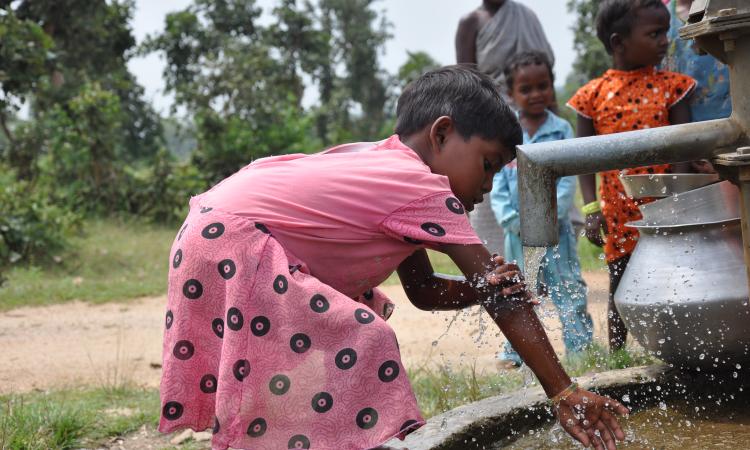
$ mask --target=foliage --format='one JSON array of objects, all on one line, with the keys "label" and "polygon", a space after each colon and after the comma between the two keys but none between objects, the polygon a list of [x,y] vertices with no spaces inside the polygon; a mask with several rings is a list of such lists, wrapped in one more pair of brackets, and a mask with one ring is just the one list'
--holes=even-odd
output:
[{"label": "foliage", "polygon": [[54,65],[45,80],[34,93],[34,115],[39,114],[78,95],[84,85],[97,82],[104,89],[114,92],[121,101],[123,117],[118,131],[125,136],[124,143],[127,150],[123,155],[131,159],[152,155],[160,145],[162,132],[158,117],[151,106],[143,100],[143,91],[127,68],[127,61],[133,55],[136,42],[129,23],[132,18],[134,4],[133,0],[58,0],[54,1],[22,0],[8,3],[13,6],[17,16],[26,22],[40,26],[53,43]]},{"label": "foliage", "polygon": [[18,18],[12,9],[0,9],[0,86],[2,93],[0,100],[0,126],[4,139],[4,144],[0,149],[0,156],[12,166],[17,168],[17,176],[27,179],[31,176],[33,159],[18,151],[10,123],[13,115],[26,100],[28,95],[38,87],[49,70],[52,60],[51,48],[52,42],[39,25]]},{"label": "foliage", "polygon": [[[129,72],[126,65],[136,43],[129,25],[134,5],[132,1],[78,0],[36,1],[27,0],[15,1],[2,0],[0,5],[3,9],[0,18],[0,75],[4,97],[0,102],[0,123],[7,142],[5,160],[17,169],[17,176],[22,179],[33,179],[37,176],[36,163],[43,150],[41,146],[27,145],[29,134],[17,137],[13,134],[27,132],[33,128],[14,129],[9,123],[19,104],[30,100],[30,112],[32,120],[42,119],[49,111],[68,104],[90,85],[97,85],[115,95],[120,106],[120,117],[112,134],[118,135],[124,150],[120,156],[124,161],[131,161],[154,154],[161,144],[162,129],[159,119],[151,106],[143,100],[143,89]],[[79,133],[85,134],[87,130],[79,125]]]},{"label": "foliage", "polygon": [[568,0],[567,5],[568,11],[576,14],[576,22],[573,28],[574,36],[574,50],[576,54],[576,58],[573,64],[573,69],[567,79],[561,98],[566,101],[583,85],[590,80],[600,76],[609,68],[611,59],[601,42],[597,39],[595,22],[600,0]]},{"label": "foliage", "polygon": [[48,198],[32,188],[28,181],[16,180],[12,170],[0,164],[0,211],[4,212],[0,216],[0,286],[4,280],[3,275],[5,269],[22,261],[47,261],[58,251],[64,248],[70,235],[80,223],[79,216],[50,202]]},{"label": "foliage", "polygon": [[123,153],[123,135],[117,131],[122,118],[119,100],[116,94],[96,84],[83,85],[81,92],[62,105],[56,105],[37,122],[44,136],[44,152],[40,162],[40,183],[54,198],[63,203],[71,210],[91,212],[115,209],[121,211],[124,198],[123,186],[124,176],[122,165],[118,163]]},{"label": "foliage", "polygon": [[398,70],[397,79],[401,86],[405,86],[425,73],[431,70],[439,68],[440,64],[428,54],[422,51],[413,52],[407,51],[408,59]]},{"label": "foliage", "polygon": [[577,14],[576,23],[573,29],[574,33],[574,48],[576,56],[573,66],[574,77],[580,77],[576,81],[584,82],[599,76],[609,68],[610,58],[602,44],[597,37],[595,21],[600,0],[568,0],[567,6],[569,11]]},{"label": "foliage", "polygon": [[[380,136],[388,118],[384,111],[388,94],[385,78],[378,66],[378,58],[387,37],[387,25],[372,8],[373,0],[323,0],[314,4],[309,1],[282,0],[272,12],[275,20],[269,25],[260,24],[261,10],[254,0],[195,0],[188,8],[168,15],[164,32],[149,38],[143,47],[143,52],[161,52],[168,62],[165,71],[166,89],[175,95],[176,105],[186,108],[193,117],[196,129],[197,146],[193,160],[209,182],[217,181],[256,158],[293,151],[310,151],[333,141],[356,139],[373,139]],[[307,112],[302,105],[306,77],[318,86],[319,104]]]},{"label": "foliage", "polygon": [[129,213],[154,222],[168,224],[174,224],[184,219],[187,212],[187,202],[189,198],[205,190],[207,186],[204,178],[197,167],[191,164],[177,162],[166,150],[162,149],[150,160],[138,167],[131,166],[125,167],[128,180],[127,197],[128,204],[127,209]]}]

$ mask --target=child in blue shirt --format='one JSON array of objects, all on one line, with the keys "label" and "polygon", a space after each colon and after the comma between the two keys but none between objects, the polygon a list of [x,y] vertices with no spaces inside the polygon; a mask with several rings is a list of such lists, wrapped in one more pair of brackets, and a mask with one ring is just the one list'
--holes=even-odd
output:
[{"label": "child in blue shirt", "polygon": [[[576,180],[573,175],[557,180],[557,203],[559,230],[559,245],[548,250],[543,260],[539,275],[539,286],[543,283],[560,315],[565,346],[568,353],[578,353],[590,344],[592,339],[592,321],[587,312],[587,288],[581,276],[574,232],[568,215],[576,190]],[[518,111],[518,117],[523,129],[523,143],[527,144],[573,138],[574,134],[572,128],[568,122],[546,109],[553,97],[553,75],[550,62],[543,53],[534,51],[521,52],[509,60],[505,70],[509,93]],[[504,251],[507,261],[515,260],[523,268],[523,250],[520,234],[519,201],[516,164],[514,160],[495,175],[491,195],[491,205],[497,220],[505,231]],[[501,355],[499,365],[506,368],[520,366],[522,360],[508,342]]]}]

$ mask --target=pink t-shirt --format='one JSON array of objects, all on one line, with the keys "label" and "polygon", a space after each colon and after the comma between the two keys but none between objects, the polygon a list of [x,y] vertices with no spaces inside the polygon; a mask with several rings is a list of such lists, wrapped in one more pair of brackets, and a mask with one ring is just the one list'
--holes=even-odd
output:
[{"label": "pink t-shirt", "polygon": [[245,167],[207,192],[193,199],[190,205],[208,207],[249,218],[265,225],[290,254],[304,262],[312,275],[346,295],[354,297],[383,282],[402,261],[420,247],[435,247],[439,244],[482,244],[469,222],[462,206],[451,191],[448,178],[431,172],[417,154],[394,135],[386,140],[374,143],[346,144],[314,155],[294,154],[260,159]]}]

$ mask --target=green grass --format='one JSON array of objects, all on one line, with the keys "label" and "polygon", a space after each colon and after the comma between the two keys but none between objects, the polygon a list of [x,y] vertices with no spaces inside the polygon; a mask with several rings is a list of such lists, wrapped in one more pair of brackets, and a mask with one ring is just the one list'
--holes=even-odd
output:
[{"label": "green grass", "polygon": [[[418,402],[424,416],[428,418],[462,405],[489,397],[518,390],[524,386],[525,369],[499,373],[478,373],[474,367],[464,367],[456,370],[443,366],[436,368],[418,368],[409,372]],[[573,377],[610,370],[653,364],[655,360],[641,351],[630,351],[623,349],[610,355],[602,345],[593,344],[586,352],[564,359],[563,364],[569,375]],[[536,386],[536,381],[534,377],[529,386]]]},{"label": "green grass", "polygon": [[0,311],[22,306],[35,306],[77,300],[99,303],[165,293],[170,247],[176,233],[177,227],[156,226],[134,220],[105,220],[88,222],[81,235],[72,239],[72,249],[57,258],[59,262],[44,266],[15,267],[7,273],[7,280],[0,289]]},{"label": "green grass", "polygon": [[589,242],[585,237],[579,237],[577,248],[579,258],[582,271],[590,271],[605,270],[607,269],[602,249]]},{"label": "green grass", "polygon": [[102,388],[98,389],[58,391],[49,393],[33,393],[21,395],[0,396],[0,449],[69,449],[102,444],[117,436],[121,436],[139,429],[144,424],[154,428],[158,422],[159,402],[157,391],[122,386],[117,388]]},{"label": "green grass", "polygon": [[[154,389],[143,389],[121,383],[100,388],[0,396],[0,449],[68,449],[97,446],[138,430],[144,425],[154,431],[159,419],[159,404],[158,391]],[[478,373],[475,367],[462,367],[455,370],[442,366],[434,369],[423,367],[410,370],[409,375],[423,415],[428,418],[462,405],[492,396],[517,390],[523,387],[525,374],[522,370],[499,373]],[[572,376],[653,363],[653,359],[642,353],[632,353],[625,350],[609,355],[603,347],[595,345],[587,352],[564,361],[565,367]],[[527,385],[536,386],[535,379]]]},{"label": "green grass", "polygon": [[[54,262],[44,266],[19,266],[7,271],[7,280],[0,288],[0,312],[22,306],[39,306],[77,300],[93,303],[127,300],[144,296],[163,294],[166,290],[169,250],[178,227],[155,225],[135,220],[108,219],[86,222],[82,234],[71,240],[72,248],[57,258],[58,262]],[[583,270],[600,270],[605,268],[600,250],[582,237],[577,245]],[[446,255],[438,252],[427,251],[436,272],[459,275],[460,271]],[[384,284],[399,284],[398,276],[394,273]]]}]

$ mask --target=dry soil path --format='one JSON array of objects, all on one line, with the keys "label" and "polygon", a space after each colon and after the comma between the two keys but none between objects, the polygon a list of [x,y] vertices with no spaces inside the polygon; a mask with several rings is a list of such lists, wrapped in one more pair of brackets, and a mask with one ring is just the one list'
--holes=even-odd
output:
[{"label": "dry soil path", "polygon": [[[160,374],[161,348],[165,303],[165,297],[161,296],[127,302],[98,305],[76,302],[44,307],[20,308],[0,314],[0,394],[83,386],[117,386],[126,382],[151,387],[158,386]],[[399,339],[404,364],[411,368],[444,364],[454,367],[475,365],[479,371],[494,371],[494,356],[505,340],[486,314],[479,314],[477,308],[461,313],[430,313],[417,310],[407,300],[400,286],[386,286],[385,290],[398,307],[389,321]],[[589,287],[589,310],[595,322],[595,336],[603,340],[603,326],[605,322],[607,278],[605,272],[590,272],[585,274]],[[555,348],[562,352],[559,322],[546,306],[541,313]]]}]

